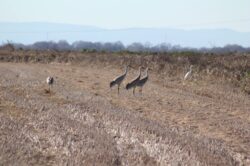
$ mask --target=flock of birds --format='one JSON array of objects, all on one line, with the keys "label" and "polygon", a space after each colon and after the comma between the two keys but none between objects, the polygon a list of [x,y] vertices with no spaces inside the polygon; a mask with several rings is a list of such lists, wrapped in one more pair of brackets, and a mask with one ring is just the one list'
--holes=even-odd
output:
[{"label": "flock of birds", "polygon": [[[133,94],[135,94],[135,91],[136,87],[139,87],[139,89],[142,94],[142,90],[143,86],[147,83],[149,77],[148,74],[148,68],[146,68],[146,73],[144,77],[141,77],[141,68],[142,70],[141,66],[139,69],[139,73],[137,77],[136,77],[128,83],[127,82],[126,88],[127,90],[132,89],[133,89]],[[111,88],[116,85],[117,85],[118,89],[118,95],[119,93],[120,87],[128,72],[128,67],[130,66],[126,66],[125,72],[121,75],[117,77],[110,82],[110,88]],[[191,65],[190,68],[190,70],[185,74],[184,79],[185,80],[186,80],[191,77],[193,65]]]},{"label": "flock of birds", "polygon": [[[138,76],[137,76],[132,80],[128,83],[127,83],[125,88],[128,90],[131,89],[133,89],[133,95],[135,95],[135,91],[136,87],[140,88],[139,90],[142,94],[142,90],[143,86],[147,83],[149,77],[148,74],[148,69],[150,68],[146,68],[145,73],[145,74],[142,78],[141,75],[141,71],[142,67],[139,67],[139,71]],[[129,66],[126,66],[124,73],[122,75],[118,76],[111,81],[110,84],[110,88],[114,87],[116,84],[118,89],[118,93],[119,95],[120,87],[122,83],[125,79],[126,75],[127,75]],[[46,83],[47,83],[49,87],[49,93],[51,88],[50,88],[53,84],[54,82],[54,78],[50,76],[48,78],[47,76]],[[193,66],[191,64],[190,69],[186,74],[185,73],[184,80],[186,80],[191,76],[192,72],[192,70]]]},{"label": "flock of birds", "polygon": [[[135,94],[135,89],[136,87],[140,87],[140,91],[142,94],[142,89],[144,85],[145,85],[148,80],[148,68],[146,68],[146,73],[144,77],[141,77],[141,75],[142,71],[141,73],[142,66],[141,68],[140,66],[138,76],[136,77],[127,84],[126,87],[127,90],[132,89],[133,89],[133,94]],[[130,66],[126,66],[125,72],[121,75],[117,77],[110,82],[110,88],[111,88],[116,85],[117,85],[118,89],[118,93],[119,95],[120,86],[125,78],[128,72],[128,67]]]}]

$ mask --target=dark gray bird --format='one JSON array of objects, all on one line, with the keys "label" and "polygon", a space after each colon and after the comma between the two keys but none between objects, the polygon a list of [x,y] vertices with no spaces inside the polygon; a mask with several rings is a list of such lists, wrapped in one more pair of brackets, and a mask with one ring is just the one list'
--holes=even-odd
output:
[{"label": "dark gray bird", "polygon": [[145,85],[148,80],[149,76],[148,78],[148,68],[146,68],[146,75],[138,81],[136,86],[142,88],[140,90],[142,94],[142,89],[144,85]]},{"label": "dark gray bird", "polygon": [[111,88],[116,85],[117,85],[118,89],[118,93],[119,95],[120,86],[123,81],[125,78],[127,74],[128,70],[128,66],[126,66],[125,72],[121,75],[117,77],[114,79],[112,79],[114,80],[110,82],[110,88]]},{"label": "dark gray bird", "polygon": [[54,78],[50,76],[48,78],[47,76],[46,83],[48,84],[49,88],[49,93],[50,91],[50,86],[52,86],[54,82]]},{"label": "dark gray bird", "polygon": [[128,90],[132,88],[133,88],[133,94],[135,94],[135,89],[139,80],[140,80],[141,74],[141,67],[139,68],[139,72],[138,76],[131,81],[126,85],[126,89]]}]

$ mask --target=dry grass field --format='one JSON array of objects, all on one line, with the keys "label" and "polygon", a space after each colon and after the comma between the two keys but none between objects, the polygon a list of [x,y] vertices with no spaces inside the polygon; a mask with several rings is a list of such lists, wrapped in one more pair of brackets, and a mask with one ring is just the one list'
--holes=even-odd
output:
[{"label": "dry grass field", "polygon": [[[236,53],[228,55],[184,55],[180,53],[168,55],[142,55],[121,53],[117,54],[43,51],[9,51],[1,50],[0,56],[0,165],[177,165],[246,165],[250,165],[250,61],[250,55],[243,55]],[[138,66],[149,67],[149,80],[140,95],[137,90],[135,96],[129,91],[124,89],[125,84],[137,75]],[[126,64],[131,64],[119,96],[115,88],[110,90],[109,83],[114,77],[122,73]],[[47,76],[52,76],[56,79],[50,94],[45,90],[49,88],[45,82]],[[190,64],[194,65],[193,77],[183,83],[183,77],[188,70]]]}]

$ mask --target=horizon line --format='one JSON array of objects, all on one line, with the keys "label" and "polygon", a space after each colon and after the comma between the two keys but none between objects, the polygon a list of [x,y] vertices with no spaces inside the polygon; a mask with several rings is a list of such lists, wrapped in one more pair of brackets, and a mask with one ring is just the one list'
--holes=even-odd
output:
[{"label": "horizon line", "polygon": [[[242,33],[250,33],[250,30],[247,31],[243,30],[239,30],[231,28],[224,27],[218,28],[214,28],[202,27],[204,28],[196,27],[197,28],[193,27],[194,28],[186,27],[187,28],[181,27],[177,27],[182,25],[172,26],[166,26],[150,27],[138,26],[124,27],[110,28],[106,28],[101,26],[91,25],[82,24],[70,23],[55,22],[45,21],[0,21],[0,24],[32,24],[30,23],[37,24],[52,24],[76,26],[79,26],[92,28],[96,28],[103,31],[111,31],[128,30],[143,29],[147,29],[166,30],[177,30],[190,31],[209,30],[227,30]],[[187,24],[181,24],[184,26],[188,26]],[[195,25],[191,25],[189,26],[194,26]],[[51,32],[52,33],[55,31]],[[198,25],[197,23],[196,25]],[[6,33],[8,33],[7,31]],[[11,33],[10,31],[9,33]]]}]

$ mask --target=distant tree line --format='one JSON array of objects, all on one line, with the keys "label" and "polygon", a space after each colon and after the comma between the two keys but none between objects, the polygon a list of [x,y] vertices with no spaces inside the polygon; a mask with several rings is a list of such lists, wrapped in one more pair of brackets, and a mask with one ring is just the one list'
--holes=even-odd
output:
[{"label": "distant tree line", "polygon": [[[223,53],[232,52],[250,52],[250,47],[243,47],[239,45],[233,44],[227,45],[223,47],[203,48],[198,48],[200,49],[194,48],[182,47],[178,45],[172,45],[167,43],[163,43],[156,45],[152,45],[149,43],[144,44],[136,42],[126,46],[121,42],[107,42],[103,43],[99,42],[77,41],[71,44],[64,40],[62,40],[57,42],[49,41],[45,41],[35,42],[34,44],[28,45],[21,44],[15,43],[11,43],[15,49],[20,49],[25,50],[29,49],[34,50],[44,50],[67,51],[73,51],[96,52],[119,52],[123,51],[136,52],[176,52],[182,51],[203,52]],[[4,44],[0,47],[3,47],[8,44]]]}]

